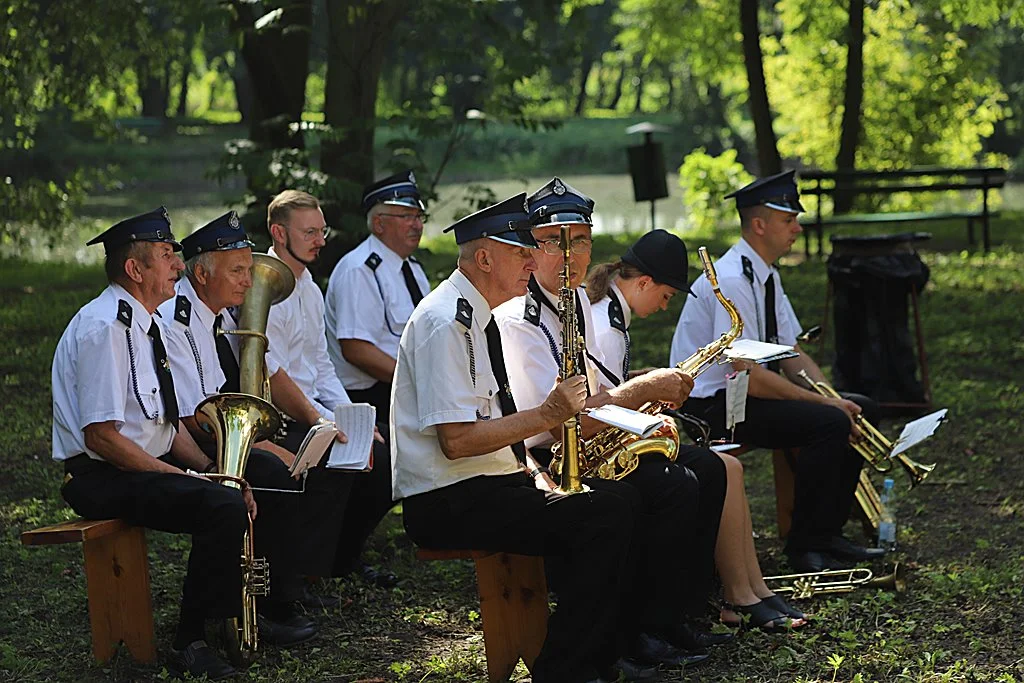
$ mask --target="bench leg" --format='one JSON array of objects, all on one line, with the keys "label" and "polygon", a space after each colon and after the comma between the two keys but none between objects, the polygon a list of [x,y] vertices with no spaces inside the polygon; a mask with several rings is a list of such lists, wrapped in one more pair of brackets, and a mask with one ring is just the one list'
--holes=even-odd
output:
[{"label": "bench leg", "polygon": [[120,532],[84,542],[84,552],[88,602],[94,656],[101,664],[111,658],[119,642],[123,641],[137,662],[155,663],[156,656],[146,541],[144,528],[132,527]]},{"label": "bench leg", "polygon": [[545,640],[548,612],[548,597],[543,558],[502,553],[475,559],[489,682],[507,681],[521,657],[530,670]]}]

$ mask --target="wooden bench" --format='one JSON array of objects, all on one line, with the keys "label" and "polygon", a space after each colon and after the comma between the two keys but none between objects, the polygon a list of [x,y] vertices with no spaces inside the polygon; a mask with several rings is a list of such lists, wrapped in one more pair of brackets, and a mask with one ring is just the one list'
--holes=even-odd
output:
[{"label": "wooden bench", "polygon": [[491,683],[508,680],[521,657],[530,670],[546,638],[548,611],[548,596],[543,557],[486,551],[418,549],[417,558],[423,560],[473,559],[475,563],[483,626],[488,677]]},{"label": "wooden bench", "polygon": [[119,519],[93,520],[78,519],[21,533],[22,545],[32,546],[82,543],[87,584],[88,605],[94,658],[100,663],[108,661],[113,655],[119,643],[124,642],[132,656],[139,662],[155,664],[156,654],[146,539],[143,528],[130,525]]},{"label": "wooden bench", "polygon": [[[822,255],[824,227],[837,225],[860,225],[958,219],[966,219],[968,243],[973,246],[975,242],[974,220],[981,220],[983,248],[986,253],[990,247],[990,218],[999,214],[989,208],[989,191],[1004,187],[1006,180],[1006,170],[998,167],[985,168],[921,168],[886,171],[825,171],[813,170],[800,172],[801,194],[819,197],[813,217],[806,217],[800,221],[805,229],[805,251],[807,256],[811,256],[810,233],[814,231],[817,241],[817,255]],[[822,215],[822,198],[845,194],[850,197],[904,193],[940,192],[950,190],[981,192],[982,205],[980,209],[881,213],[849,213],[827,216]]]}]

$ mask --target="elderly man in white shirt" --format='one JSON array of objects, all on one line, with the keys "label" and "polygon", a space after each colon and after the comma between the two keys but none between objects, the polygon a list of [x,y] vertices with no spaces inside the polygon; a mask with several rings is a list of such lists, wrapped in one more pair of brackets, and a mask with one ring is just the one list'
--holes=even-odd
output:
[{"label": "elderly man in white shirt", "polygon": [[[312,425],[321,420],[333,421],[335,406],[351,402],[328,355],[328,340],[325,332],[324,297],[307,267],[318,258],[330,231],[316,197],[300,191],[286,190],[273,198],[268,208],[268,229],[274,243],[270,254],[279,258],[292,270],[296,281],[295,289],[289,297],[271,308],[266,332],[270,343],[268,355],[283,372],[274,373],[270,381],[275,404],[295,420],[289,427],[284,445],[294,452]],[[335,492],[335,504],[344,508],[330,575],[337,576],[359,570],[365,579],[385,587],[393,586],[398,580],[393,574],[361,564],[359,557],[366,540],[392,505],[389,454],[385,439],[376,433],[372,457],[372,470],[367,473],[347,473],[333,470],[325,473],[336,489],[342,479],[347,481],[348,490]],[[313,472],[324,472],[322,465]]]},{"label": "elderly man in white shirt", "polygon": [[468,548],[544,556],[551,586],[558,596],[557,607],[549,618],[545,641],[531,668],[534,683],[576,683],[617,679],[611,670],[618,652],[615,630],[623,579],[622,564],[634,520],[627,502],[605,491],[569,496],[552,491],[553,483],[528,455],[522,439],[555,427],[582,407],[585,394],[584,380],[577,376],[559,383],[539,405],[519,412],[508,388],[502,340],[491,311],[496,305],[524,292],[534,261],[535,242],[528,232],[522,194],[471,215],[451,226],[460,249],[458,269],[421,302],[408,322],[400,344],[392,400],[393,477],[395,497],[404,499],[404,523],[411,538],[420,545],[437,548]]},{"label": "elderly man in white shirt", "polygon": [[387,430],[391,389],[400,338],[405,324],[415,307],[431,289],[424,269],[412,255],[421,239],[425,217],[424,206],[412,171],[406,171],[377,181],[364,189],[362,205],[370,235],[337,263],[330,277],[325,298],[325,318],[328,337],[328,352],[339,377],[353,401],[370,403],[377,408],[377,419],[383,431]]},{"label": "elderly man in white shirt", "polygon": [[178,675],[206,676],[212,680],[233,676],[236,670],[205,642],[205,620],[240,616],[241,571],[238,559],[243,536],[257,508],[248,489],[240,491],[206,480],[201,473],[216,467],[180,425],[174,382],[163,341],[165,331],[156,310],[162,302],[174,296],[174,284],[182,268],[166,210],[162,208],[122,221],[88,243],[104,243],[109,286],[75,315],[57,345],[52,368],[53,406],[53,458],[64,465],[65,479],[60,493],[76,512],[87,519],[121,518],[134,525],[193,536],[182,592],[180,618],[171,646],[169,668]]},{"label": "elderly man in white shirt", "polygon": [[[814,381],[825,381],[822,371],[807,353],[750,370],[744,421],[737,425],[734,434],[726,434],[725,423],[726,366],[713,366],[698,378],[685,410],[711,423],[712,434],[765,448],[801,448],[796,463],[793,519],[785,550],[792,567],[798,572],[813,572],[879,557],[885,551],[856,545],[843,536],[843,526],[849,516],[863,461],[849,445],[854,416],[863,410],[870,421],[876,420],[877,404],[867,397],[829,398],[810,390],[797,374],[803,369]],[[757,180],[733,193],[741,220],[741,239],[715,263],[721,293],[732,300],[745,324],[741,337],[797,347],[800,324],[782,287],[780,271],[771,264],[788,252],[801,231],[797,216],[802,211],[793,170]],[[682,312],[673,338],[670,363],[680,362],[697,348],[717,339],[732,324],[703,277],[692,286],[696,299],[687,303]]]}]

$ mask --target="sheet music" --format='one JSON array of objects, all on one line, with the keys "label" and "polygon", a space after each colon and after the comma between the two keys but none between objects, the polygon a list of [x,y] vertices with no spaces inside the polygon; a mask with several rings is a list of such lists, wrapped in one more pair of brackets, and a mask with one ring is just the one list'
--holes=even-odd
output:
[{"label": "sheet music", "polygon": [[727,452],[741,447],[741,444],[731,443],[723,443],[721,444],[715,444],[710,446],[710,450],[714,452]]},{"label": "sheet music", "polygon": [[349,440],[344,444],[334,441],[326,466],[333,469],[364,470],[370,469],[369,461],[373,440],[376,412],[376,407],[366,403],[338,405],[335,409],[335,422],[337,429],[345,434]]},{"label": "sheet music", "polygon": [[653,416],[633,410],[609,404],[586,411],[588,416],[609,425],[619,428],[643,438],[647,438],[664,424],[663,420],[658,416]]},{"label": "sheet music", "polygon": [[761,363],[771,360],[781,359],[798,356],[791,346],[763,342],[747,339],[735,340],[724,352],[723,357],[727,360],[748,360]]},{"label": "sheet music", "polygon": [[949,409],[942,409],[906,424],[895,444],[890,457],[894,457],[906,451],[930,437],[935,432],[947,415]]},{"label": "sheet music", "polygon": [[318,424],[312,426],[300,446],[288,474],[296,478],[304,474],[308,469],[316,466],[320,461],[330,445],[334,441],[337,430],[333,424]]}]

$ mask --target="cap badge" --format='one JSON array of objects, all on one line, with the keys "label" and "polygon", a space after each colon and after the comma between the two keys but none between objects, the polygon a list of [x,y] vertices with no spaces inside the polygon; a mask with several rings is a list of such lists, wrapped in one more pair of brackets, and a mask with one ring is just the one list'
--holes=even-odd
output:
[{"label": "cap badge", "polygon": [[168,225],[170,225],[170,221],[168,212],[166,208],[162,207],[161,208],[161,215],[163,219],[167,221]]},{"label": "cap badge", "polygon": [[237,229],[241,226],[237,215],[233,210],[229,215],[228,222],[229,226],[233,229]]},{"label": "cap badge", "polygon": [[560,196],[565,194],[567,190],[565,186],[561,181],[556,179],[556,180],[552,188],[552,190],[555,194]]},{"label": "cap badge", "polygon": [[409,182],[416,184],[416,179],[413,171],[409,171],[408,178]]}]

